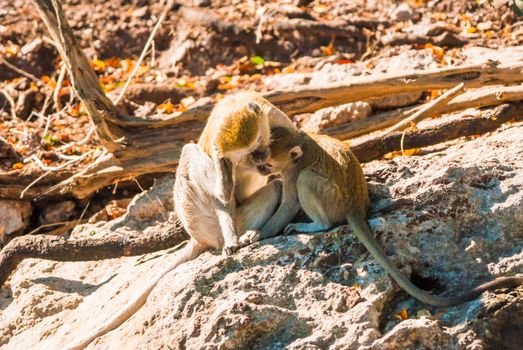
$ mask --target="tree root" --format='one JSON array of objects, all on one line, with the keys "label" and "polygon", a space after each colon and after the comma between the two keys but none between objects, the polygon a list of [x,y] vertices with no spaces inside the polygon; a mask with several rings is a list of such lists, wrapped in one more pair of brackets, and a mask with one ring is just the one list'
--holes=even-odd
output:
[{"label": "tree root", "polygon": [[180,222],[176,222],[174,227],[147,235],[141,235],[137,237],[110,237],[98,239],[91,238],[75,239],[67,239],[60,237],[45,235],[30,235],[18,237],[9,242],[0,252],[0,288],[20,262],[27,258],[35,258],[58,261],[89,261],[140,255],[170,248],[180,243],[188,237]]}]

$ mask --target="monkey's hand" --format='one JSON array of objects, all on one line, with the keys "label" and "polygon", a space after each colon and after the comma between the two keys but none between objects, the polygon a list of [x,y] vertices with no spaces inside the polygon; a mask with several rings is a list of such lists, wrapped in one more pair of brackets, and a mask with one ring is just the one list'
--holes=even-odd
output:
[{"label": "monkey's hand", "polygon": [[259,230],[248,230],[240,237],[239,241],[239,245],[242,247],[252,244],[261,240],[262,238],[262,232]]},{"label": "monkey's hand", "polygon": [[237,241],[232,244],[225,245],[222,250],[222,254],[225,256],[230,256],[234,254],[241,246],[238,242],[239,241]]}]

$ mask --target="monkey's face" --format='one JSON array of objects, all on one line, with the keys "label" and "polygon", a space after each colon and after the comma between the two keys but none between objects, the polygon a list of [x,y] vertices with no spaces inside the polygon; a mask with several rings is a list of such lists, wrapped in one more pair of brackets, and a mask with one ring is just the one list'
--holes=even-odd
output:
[{"label": "monkey's face", "polygon": [[258,172],[264,175],[283,173],[283,171],[293,169],[303,153],[302,149],[297,140],[290,131],[279,128],[274,128],[272,134],[272,140],[270,146],[270,158],[263,164],[259,164],[257,167]]}]

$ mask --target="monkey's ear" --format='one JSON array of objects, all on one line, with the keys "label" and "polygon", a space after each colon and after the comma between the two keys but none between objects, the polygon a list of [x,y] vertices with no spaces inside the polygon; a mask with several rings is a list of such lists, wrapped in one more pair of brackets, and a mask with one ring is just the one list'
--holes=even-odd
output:
[{"label": "monkey's ear", "polygon": [[303,154],[303,152],[300,146],[294,146],[289,152],[291,158],[295,163]]},{"label": "monkey's ear", "polygon": [[261,113],[261,109],[259,105],[256,103],[251,101],[251,102],[248,103],[248,108],[252,113],[259,114]]}]

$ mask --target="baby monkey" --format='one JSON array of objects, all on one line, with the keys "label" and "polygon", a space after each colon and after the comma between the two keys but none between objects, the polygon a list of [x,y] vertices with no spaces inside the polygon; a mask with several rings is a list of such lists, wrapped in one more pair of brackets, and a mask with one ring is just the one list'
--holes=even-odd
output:
[{"label": "baby monkey", "polygon": [[[250,230],[244,238],[251,242],[274,236],[285,227],[284,233],[297,232],[315,232],[324,231],[341,224],[348,222],[356,236],[378,262],[405,291],[418,300],[429,305],[446,307],[458,305],[474,299],[486,291],[499,288],[514,287],[523,283],[523,275],[500,277],[476,287],[469,291],[457,296],[445,297],[431,294],[417,287],[397,268],[393,264],[374,238],[366,222],[366,214],[369,204],[367,187],[361,165],[347,144],[325,135],[309,135],[303,132],[274,127],[271,131],[271,156],[269,162],[257,167],[262,174],[280,173],[283,181],[282,203],[272,218],[259,230]],[[288,224],[301,207],[313,222]]]}]

